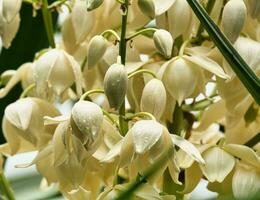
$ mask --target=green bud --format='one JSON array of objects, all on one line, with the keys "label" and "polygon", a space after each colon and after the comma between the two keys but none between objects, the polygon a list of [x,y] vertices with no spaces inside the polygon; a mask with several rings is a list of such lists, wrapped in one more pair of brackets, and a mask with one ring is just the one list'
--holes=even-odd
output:
[{"label": "green bud", "polygon": [[88,0],[86,1],[87,5],[87,11],[91,11],[97,8],[102,4],[104,0]]},{"label": "green bud", "polygon": [[105,75],[104,80],[104,90],[109,102],[111,108],[119,109],[119,108],[123,102],[124,101],[127,89],[127,85],[128,79],[126,70],[125,70],[123,65],[119,64],[113,64],[112,67],[111,65]]},{"label": "green bud", "polygon": [[92,68],[98,63],[105,53],[107,48],[107,43],[106,39],[102,36],[98,35],[95,35],[91,40],[88,47],[88,59],[87,63],[88,69],[90,69]]},{"label": "green bud", "polygon": [[155,18],[155,6],[153,0],[138,0],[138,5],[140,9],[143,13],[144,14],[150,18],[152,19]]},{"label": "green bud", "polygon": [[162,29],[158,29],[154,34],[153,38],[155,46],[159,52],[165,56],[166,58],[170,58],[172,53],[173,39],[171,35],[168,31]]}]

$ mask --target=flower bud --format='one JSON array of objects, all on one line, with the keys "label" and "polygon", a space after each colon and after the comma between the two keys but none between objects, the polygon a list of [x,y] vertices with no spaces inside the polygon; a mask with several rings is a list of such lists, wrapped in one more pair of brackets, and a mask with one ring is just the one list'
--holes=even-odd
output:
[{"label": "flower bud", "polygon": [[76,85],[77,94],[81,96],[81,72],[80,67],[73,57],[68,54],[64,51],[59,49],[52,49],[44,54],[35,62],[34,73],[34,77],[36,85],[36,91],[38,94],[40,96],[47,99],[51,99],[53,97],[53,93],[59,96],[75,83]]},{"label": "flower bud", "polygon": [[104,0],[87,0],[87,11],[91,11],[99,7],[100,5],[101,7],[101,3],[102,4]]},{"label": "flower bud", "polygon": [[178,101],[179,105],[181,105],[182,101],[192,95],[196,88],[196,84],[198,83],[199,73],[197,66],[190,62],[182,58],[178,58],[169,63],[163,75],[163,76],[162,80],[171,96]]},{"label": "flower bud", "polygon": [[163,126],[159,123],[153,120],[141,120],[137,122],[136,122],[132,128],[131,127],[130,131],[133,136],[133,143],[135,148],[135,152],[139,154],[143,154],[153,147],[159,140],[161,137],[164,131],[164,130]]},{"label": "flower bud", "polygon": [[170,33],[169,32],[162,29],[155,31],[153,38],[154,42],[154,43],[158,51],[162,54],[167,58],[169,58],[171,57],[173,44],[173,39]]},{"label": "flower bud", "polygon": [[98,63],[105,53],[107,48],[107,44],[106,40],[103,36],[97,35],[96,34],[91,40],[88,47],[88,59],[87,61],[88,65],[87,65],[89,69],[92,68]]},{"label": "flower bud", "polygon": [[99,106],[94,103],[87,101],[79,101],[74,105],[72,109],[71,120],[72,129],[74,134],[80,139],[83,144],[93,145],[96,142],[100,135],[100,131],[102,126],[103,120],[103,114],[102,110]]},{"label": "flower bud", "polygon": [[242,30],[246,19],[247,11],[245,4],[243,1],[244,0],[230,0],[225,6],[223,10],[222,23],[223,31],[227,38],[233,43],[236,41],[241,31]]},{"label": "flower bud", "polygon": [[141,111],[143,111],[148,112],[152,114],[158,119],[161,117],[164,112],[166,104],[166,92],[165,88],[163,84],[160,80],[156,79],[152,79],[146,84],[142,94],[141,103]]},{"label": "flower bud", "polygon": [[11,23],[18,13],[20,11],[22,3],[22,0],[2,0],[2,10],[3,8],[2,12],[4,19],[7,23]]},{"label": "flower bud", "polygon": [[138,5],[141,11],[147,16],[152,19],[155,17],[155,6],[153,0],[138,0]]},{"label": "flower bud", "polygon": [[11,45],[12,40],[14,39],[18,31],[20,23],[20,17],[18,13],[13,20],[9,23],[5,22],[1,16],[0,19],[0,34],[3,44],[3,45],[5,48],[9,48]]},{"label": "flower bud", "polygon": [[123,102],[124,101],[127,89],[128,78],[127,73],[123,65],[119,64],[112,64],[114,65],[110,66],[105,75],[104,80],[104,87],[105,93],[107,97],[111,108],[119,109],[119,108]]}]

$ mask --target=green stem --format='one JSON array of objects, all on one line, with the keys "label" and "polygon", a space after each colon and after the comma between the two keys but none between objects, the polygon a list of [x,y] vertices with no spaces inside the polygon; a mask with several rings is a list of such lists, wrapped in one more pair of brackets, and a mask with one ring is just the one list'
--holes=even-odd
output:
[{"label": "green stem", "polygon": [[151,119],[156,121],[156,118],[151,114],[147,112],[137,112],[139,113],[132,114],[132,115],[125,118],[126,120],[130,120],[136,117],[147,117]]},{"label": "green stem", "polygon": [[171,148],[162,153],[162,154],[152,165],[148,166],[148,168],[141,177],[137,178],[137,179],[135,182],[131,183],[129,187],[124,191],[117,196],[117,197],[113,199],[115,200],[130,199],[133,192],[139,188],[142,184],[146,183],[148,178],[149,178],[157,172],[157,170],[161,168],[169,159],[173,154],[174,150]]},{"label": "green stem", "polygon": [[179,56],[183,56],[184,54],[185,49],[189,44],[191,41],[192,40],[186,40],[182,45],[179,52]]},{"label": "green stem", "polygon": [[143,34],[147,32],[154,32],[158,30],[155,28],[146,28],[144,29],[143,29],[135,33],[127,38],[126,41],[127,41],[131,40],[139,35]]},{"label": "green stem", "polygon": [[22,93],[20,96],[20,99],[25,98],[30,91],[35,88],[35,87],[36,86],[34,82],[33,84],[29,85]]},{"label": "green stem", "polygon": [[99,93],[100,94],[104,94],[104,90],[100,89],[92,89],[94,90],[90,90],[83,94],[80,98],[80,100],[83,100],[90,96],[92,94]]},{"label": "green stem", "polygon": [[105,31],[101,33],[101,36],[105,37],[106,35],[110,36],[108,35],[112,35],[119,41],[120,41],[120,37],[119,36],[114,30],[110,29],[109,30],[105,30]]},{"label": "green stem", "polygon": [[138,70],[130,74],[129,73],[128,79],[129,79],[137,75],[147,73],[145,74],[150,74],[153,78],[157,78],[156,74],[152,71],[150,70],[144,69],[140,69],[142,70]]},{"label": "green stem", "polygon": [[3,173],[4,172],[0,172],[0,190],[3,195],[9,200],[15,200],[14,194],[11,187]]},{"label": "green stem", "polygon": [[[126,38],[127,22],[128,10],[129,0],[125,0],[125,3],[121,5],[121,8],[124,14],[122,16],[122,24],[120,41],[119,50],[119,54],[121,57],[121,64],[124,65],[125,65],[126,61],[126,42],[127,44]],[[120,108],[119,109],[119,122],[122,136],[123,135],[125,135],[127,133],[128,129],[128,124],[125,120],[125,102],[124,100]]]},{"label": "green stem", "polygon": [[103,113],[112,123],[118,127],[119,127],[118,123],[117,122],[108,112],[103,109],[102,108]]},{"label": "green stem", "polygon": [[54,34],[53,25],[52,17],[51,13],[48,8],[48,0],[42,0],[42,13],[45,26],[46,31],[50,46],[53,48],[55,48]]}]

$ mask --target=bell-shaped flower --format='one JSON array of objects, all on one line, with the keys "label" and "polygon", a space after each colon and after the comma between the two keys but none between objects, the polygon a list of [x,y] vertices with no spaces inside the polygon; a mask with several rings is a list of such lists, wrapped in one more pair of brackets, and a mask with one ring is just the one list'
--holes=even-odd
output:
[{"label": "bell-shaped flower", "polygon": [[223,31],[227,38],[233,43],[236,41],[240,33],[243,28],[246,19],[247,13],[247,9],[245,4],[243,0],[231,0],[224,6],[222,18],[222,23]]},{"label": "bell-shaped flower", "polygon": [[87,101],[79,101],[73,106],[71,116],[71,124],[73,132],[77,138],[81,141],[83,145],[85,145],[90,149],[97,145],[99,143],[98,139],[99,140],[101,133],[100,133],[103,121],[103,114],[102,110],[99,106],[94,103]]},{"label": "bell-shaped flower", "polygon": [[104,90],[109,102],[111,108],[119,109],[125,99],[125,97],[127,90],[128,80],[127,73],[123,65],[119,64],[112,64],[114,65],[110,66],[105,75],[104,80]]},{"label": "bell-shaped flower", "polygon": [[48,115],[54,117],[60,114],[54,106],[47,102],[43,100],[35,98],[24,98],[26,99],[21,99],[13,103],[6,107],[2,126],[4,135],[7,141],[10,148],[10,153],[13,154],[17,153],[20,149],[24,149],[22,145],[25,142],[21,141],[24,140],[29,143],[37,149],[39,149],[46,145],[51,138],[55,128],[54,126],[49,126],[45,127],[44,125],[43,116]]},{"label": "bell-shaped flower", "polygon": [[175,3],[165,12],[161,15],[156,18],[157,23],[160,28],[168,30],[172,35],[173,39],[176,39],[178,36],[183,35],[187,32],[189,27],[192,20],[192,12],[187,2],[182,0],[171,1]]},{"label": "bell-shaped flower", "polygon": [[101,60],[105,53],[107,48],[107,43],[106,39],[103,36],[97,35],[90,40],[88,47],[88,54],[87,59],[88,57],[87,63],[88,69],[90,69],[96,66],[97,63]]},{"label": "bell-shaped flower", "polygon": [[80,67],[73,57],[68,54],[64,51],[60,49],[52,49],[42,55],[39,59],[35,61],[34,72],[34,77],[36,85],[36,93],[41,97],[47,99],[51,99],[55,95],[60,96],[70,87],[75,83],[76,85],[76,91],[79,96],[82,92],[82,77]]},{"label": "bell-shaped flower", "polygon": [[143,91],[141,100],[141,104],[140,106],[142,111],[148,112],[152,114],[158,119],[160,119],[160,118],[164,112],[166,105],[166,101],[167,99],[166,94],[166,90],[163,84],[160,80],[156,79],[152,79],[146,84]]},{"label": "bell-shaped flower", "polygon": [[11,23],[18,14],[21,8],[22,2],[22,0],[2,0],[2,5],[1,4],[0,6],[2,6],[2,13],[3,17],[5,22],[10,23]]},{"label": "bell-shaped flower", "polygon": [[[18,31],[20,23],[20,15],[18,14],[15,16],[13,20],[9,23],[5,22],[3,18],[0,13],[0,35],[2,40],[3,45],[5,48],[9,48],[11,45],[11,43],[15,37]],[[0,11],[1,13],[1,5],[0,7]]]},{"label": "bell-shaped flower", "polygon": [[155,45],[158,51],[167,58],[170,58],[172,54],[173,43],[173,39],[171,35],[168,31],[161,29],[159,29],[154,33],[153,38]]}]

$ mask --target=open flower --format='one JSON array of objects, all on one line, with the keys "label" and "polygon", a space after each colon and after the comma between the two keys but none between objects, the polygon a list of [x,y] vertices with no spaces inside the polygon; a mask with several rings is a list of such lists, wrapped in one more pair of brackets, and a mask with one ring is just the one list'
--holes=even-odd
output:
[{"label": "open flower", "polygon": [[70,87],[75,83],[76,85],[76,91],[78,95],[81,95],[82,91],[81,73],[79,64],[75,61],[73,57],[68,54],[63,50],[59,49],[52,49],[42,55],[39,59],[35,61],[35,65],[33,69],[34,71],[34,78],[36,85],[36,93],[41,97],[47,99],[52,99],[54,95],[60,96]]},{"label": "open flower", "polygon": [[54,117],[60,114],[54,106],[47,102],[43,100],[36,98],[24,98],[26,99],[21,99],[13,103],[6,107],[3,122],[3,132],[5,137],[7,141],[8,148],[6,149],[8,154],[12,155],[19,152],[43,148],[51,139],[56,126],[49,126],[45,127],[44,125],[43,116],[48,115]]}]

